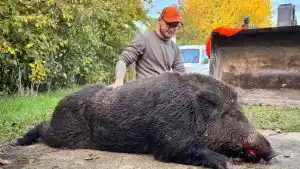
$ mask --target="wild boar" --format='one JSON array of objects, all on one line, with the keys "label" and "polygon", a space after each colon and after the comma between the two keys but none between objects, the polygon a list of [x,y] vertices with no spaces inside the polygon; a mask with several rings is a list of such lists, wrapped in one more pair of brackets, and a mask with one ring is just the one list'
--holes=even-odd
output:
[{"label": "wild boar", "polygon": [[115,89],[100,84],[90,85],[61,99],[54,111],[50,124],[43,121],[17,141],[21,145],[29,145],[40,140],[51,147],[75,149],[82,148],[96,149],[106,151],[133,153],[144,153],[153,154],[156,160],[183,164],[204,166],[219,169],[230,169],[235,168],[230,157],[239,157],[246,161],[257,162],[263,159],[267,161],[277,155],[267,139],[257,131],[247,118],[238,100],[238,95],[233,87],[212,77],[195,73],[185,74],[170,72],[146,79],[129,82]]}]

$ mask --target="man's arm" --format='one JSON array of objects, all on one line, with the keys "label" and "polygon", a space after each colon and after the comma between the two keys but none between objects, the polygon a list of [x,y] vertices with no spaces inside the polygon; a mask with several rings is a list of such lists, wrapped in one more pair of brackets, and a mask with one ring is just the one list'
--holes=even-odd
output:
[{"label": "man's arm", "polygon": [[185,72],[184,64],[182,55],[181,54],[178,47],[176,47],[176,49],[174,61],[172,67],[173,71],[178,72]]},{"label": "man's arm", "polygon": [[115,85],[116,83],[119,84],[123,84],[124,79],[126,71],[127,65],[126,67],[126,63],[122,60],[119,60],[116,64],[116,68],[115,72],[116,70],[115,79]]},{"label": "man's arm", "polygon": [[137,61],[141,55],[143,55],[145,47],[144,40],[142,36],[137,37],[139,38],[134,39],[132,43],[127,47],[125,48],[120,56],[120,58],[118,62],[116,63],[116,67],[115,72],[116,70],[115,79],[115,83],[112,85],[115,87],[123,85],[124,80],[126,72],[127,66]]}]

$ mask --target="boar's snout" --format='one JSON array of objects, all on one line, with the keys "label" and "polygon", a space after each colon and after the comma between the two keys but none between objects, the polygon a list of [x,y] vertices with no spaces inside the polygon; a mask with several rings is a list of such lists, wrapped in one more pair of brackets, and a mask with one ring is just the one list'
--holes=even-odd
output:
[{"label": "boar's snout", "polygon": [[246,156],[245,160],[248,161],[254,162],[258,162],[262,159],[263,159],[268,162],[272,159],[278,155],[273,149],[269,142],[262,134],[258,133],[253,133],[249,135],[245,143]]}]

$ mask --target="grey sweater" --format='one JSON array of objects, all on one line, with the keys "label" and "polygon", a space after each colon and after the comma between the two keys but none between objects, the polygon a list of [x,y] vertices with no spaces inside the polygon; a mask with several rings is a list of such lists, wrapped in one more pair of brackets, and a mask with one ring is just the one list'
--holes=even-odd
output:
[{"label": "grey sweater", "polygon": [[133,63],[135,63],[136,74],[136,78],[139,79],[158,75],[162,73],[171,71],[184,72],[183,60],[178,47],[172,40],[163,40],[157,36],[158,35],[154,32],[147,32],[136,37],[129,46],[125,48],[119,58],[124,61],[127,66]]}]

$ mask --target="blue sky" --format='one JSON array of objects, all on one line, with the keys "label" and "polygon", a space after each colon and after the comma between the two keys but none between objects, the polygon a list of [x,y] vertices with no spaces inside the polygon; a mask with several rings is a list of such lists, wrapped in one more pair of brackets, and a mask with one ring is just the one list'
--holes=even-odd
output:
[{"label": "blue sky", "polygon": [[[176,6],[177,4],[177,0],[153,0],[154,4],[151,4],[154,6],[147,5],[147,4],[144,6],[150,10],[148,14],[148,15],[153,17],[157,17],[158,15],[157,13],[161,12],[162,9],[166,6],[175,4]],[[291,3],[295,5],[296,5],[296,11],[297,23],[300,24],[300,0],[271,0],[272,4],[273,16],[273,22],[275,22],[276,24],[277,18],[277,9],[279,4],[287,3]]]}]

